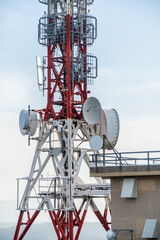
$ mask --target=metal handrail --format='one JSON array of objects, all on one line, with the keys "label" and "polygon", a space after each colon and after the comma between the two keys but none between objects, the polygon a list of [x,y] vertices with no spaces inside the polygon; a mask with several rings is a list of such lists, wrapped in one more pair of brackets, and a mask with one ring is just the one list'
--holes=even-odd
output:
[{"label": "metal handrail", "polygon": [[160,165],[160,151],[137,151],[135,152],[118,152],[118,155],[114,153],[98,154],[93,154],[91,155],[92,159],[93,160],[89,162],[93,165],[94,164],[97,169],[97,167],[106,166],[121,166],[119,167],[126,166],[138,166],[142,165],[145,166],[147,165],[149,171],[151,165]]},{"label": "metal handrail", "polygon": [[134,230],[132,229],[114,229],[112,230],[116,233],[115,240],[119,239],[118,238],[118,234],[121,232],[130,232],[131,236],[131,240],[133,240],[133,236]]}]

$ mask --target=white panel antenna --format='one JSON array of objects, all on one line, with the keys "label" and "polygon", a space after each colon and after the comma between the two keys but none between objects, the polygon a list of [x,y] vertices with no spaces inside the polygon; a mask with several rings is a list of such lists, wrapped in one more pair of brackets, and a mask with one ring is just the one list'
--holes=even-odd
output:
[{"label": "white panel antenna", "polygon": [[101,115],[101,106],[98,100],[94,97],[90,97],[87,99],[86,100],[83,105],[83,117],[85,121],[89,124],[93,125],[97,123],[100,119]]},{"label": "white panel antenna", "polygon": [[101,118],[100,121],[100,125],[101,129],[100,130],[100,134],[101,136],[105,135],[107,139],[111,144],[109,144],[106,140],[105,144],[105,148],[109,150],[111,150],[113,145],[113,148],[116,144],[119,136],[119,130],[120,126],[119,121],[119,117],[117,111],[114,109],[110,109],[108,110],[102,110]]},{"label": "white panel antenna", "polygon": [[38,85],[41,86],[43,85],[43,80],[42,71],[41,60],[39,56],[37,56],[36,59],[37,71],[37,75]]}]

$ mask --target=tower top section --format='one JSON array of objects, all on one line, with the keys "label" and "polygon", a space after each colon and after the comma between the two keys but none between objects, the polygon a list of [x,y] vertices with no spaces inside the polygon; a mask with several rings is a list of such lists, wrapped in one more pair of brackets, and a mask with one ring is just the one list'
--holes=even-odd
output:
[{"label": "tower top section", "polygon": [[92,45],[97,36],[97,22],[96,18],[87,13],[87,6],[92,4],[93,0],[88,1],[86,0],[39,0],[39,2],[46,4],[48,8],[48,10],[42,18],[40,18],[38,30],[38,37],[39,43],[45,46],[52,45],[50,44],[54,43],[59,40],[55,37],[58,37],[60,33],[62,35],[66,34],[66,28],[65,30],[66,24],[65,19],[67,15],[71,15],[71,31],[77,34],[81,41],[85,38],[86,40],[86,44],[88,45]]},{"label": "tower top section", "polygon": [[[44,16],[40,18],[38,28],[38,40],[40,44],[47,47],[47,57],[43,57],[43,64],[42,68],[43,72],[43,84],[40,84],[40,88],[47,91],[48,98],[47,99],[47,107],[42,112],[44,115],[44,121],[52,118],[56,120],[69,118],[74,119],[83,119],[82,112],[82,107],[84,102],[87,98],[89,92],[88,89],[88,84],[92,84],[94,79],[97,77],[97,58],[91,54],[88,53],[87,48],[93,44],[97,36],[97,22],[96,18],[88,14],[87,13],[87,6],[93,3],[93,0],[38,0],[42,3],[47,5],[48,9]],[[39,71],[40,62],[38,65],[38,73]]]}]

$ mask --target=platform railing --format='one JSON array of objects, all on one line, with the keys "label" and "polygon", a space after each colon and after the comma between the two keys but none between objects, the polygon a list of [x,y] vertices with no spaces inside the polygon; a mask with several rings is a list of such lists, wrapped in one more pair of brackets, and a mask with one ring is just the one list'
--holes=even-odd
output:
[{"label": "platform railing", "polygon": [[[62,178],[58,177],[43,177],[39,178],[37,182],[37,183],[33,189],[32,195],[31,193],[30,196],[27,196],[27,202],[29,198],[30,200],[30,207],[28,204],[25,209],[24,207],[23,209],[22,192],[22,186],[24,186],[28,183],[26,182],[30,179],[27,177],[23,178],[17,178],[17,209],[20,210],[26,211],[31,210],[36,210],[35,206],[35,202],[36,200],[39,204],[40,202],[40,200],[46,196],[52,196],[51,198],[53,203],[53,207],[54,209],[58,209],[57,205],[59,200],[63,201],[63,196],[66,190],[67,178],[67,177]],[[38,179],[35,178],[34,178],[29,180],[32,181],[32,182]],[[62,207],[62,209],[66,209],[65,204],[63,204]],[[43,210],[49,210],[45,208],[44,208]]]},{"label": "platform railing", "polygon": [[107,167],[116,166],[121,168],[124,166],[147,166],[148,171],[150,171],[150,166],[153,165],[160,165],[160,151],[138,151],[136,152],[118,152],[115,154],[116,153],[97,154],[92,154],[91,156],[92,160],[90,161],[91,165],[91,166],[95,166],[96,168],[101,167]]},{"label": "platform railing", "polygon": [[118,239],[118,236],[120,232],[129,232],[131,237],[130,239],[133,240],[133,236],[134,230],[132,229],[114,229],[114,233],[116,234],[115,239],[116,240]]}]

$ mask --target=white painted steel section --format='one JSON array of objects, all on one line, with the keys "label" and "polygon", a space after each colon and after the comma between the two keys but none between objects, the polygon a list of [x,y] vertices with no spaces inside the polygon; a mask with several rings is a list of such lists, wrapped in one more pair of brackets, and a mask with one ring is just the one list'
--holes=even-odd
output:
[{"label": "white painted steel section", "polygon": [[[89,168],[91,164],[89,154],[93,152],[89,147],[89,141],[93,134],[95,134],[94,126],[91,126],[82,121],[69,119],[65,120],[44,122],[46,121],[40,121],[38,126],[39,132],[37,139],[37,145],[30,172],[29,177],[26,178],[27,183],[23,194],[17,193],[17,198],[21,197],[20,205],[18,200],[18,209],[23,210],[29,210],[34,209],[32,202],[36,199],[38,204],[47,194],[51,201],[55,201],[52,205],[55,209],[72,210],[74,207],[74,199],[79,198],[79,199],[90,198],[105,198],[107,202],[109,199],[110,191],[108,185],[104,184],[100,178],[96,178],[98,183],[90,185],[83,182],[79,177],[80,169],[84,160]],[[45,171],[48,166],[51,172],[53,170],[54,174],[51,178],[46,176]],[[63,137],[64,144],[64,148],[62,151],[62,141],[61,137]],[[61,128],[63,128],[63,133],[61,136]],[[39,180],[44,184],[39,185]],[[20,189],[18,181],[17,187]],[[46,208],[40,209],[45,210]]]},{"label": "white painted steel section", "polygon": [[71,0],[67,0],[66,3],[67,7],[66,5],[67,13],[68,14],[70,15],[71,13]]},{"label": "white painted steel section", "polygon": [[81,154],[78,161],[78,167],[74,177],[74,187],[77,185],[78,181],[79,172],[80,170],[83,158],[86,153],[87,152],[83,150],[81,153]]}]

